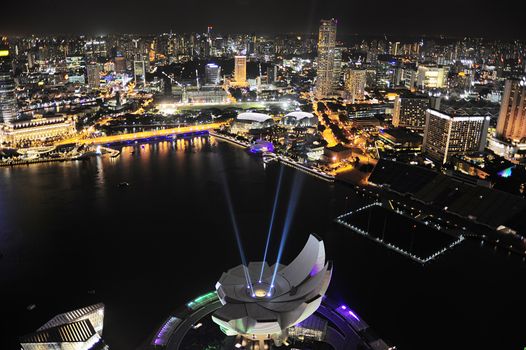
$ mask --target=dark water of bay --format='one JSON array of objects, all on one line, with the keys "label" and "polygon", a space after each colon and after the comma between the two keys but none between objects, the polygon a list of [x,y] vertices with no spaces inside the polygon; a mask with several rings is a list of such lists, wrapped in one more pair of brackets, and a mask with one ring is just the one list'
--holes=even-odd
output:
[{"label": "dark water of bay", "polygon": [[[211,290],[223,271],[240,263],[224,192],[226,178],[248,260],[261,260],[279,171],[279,164],[273,163],[264,168],[261,160],[232,145],[210,138],[200,138],[123,146],[120,158],[95,158],[85,161],[34,165],[26,167],[0,168],[0,254],[0,349],[18,349],[17,337],[36,329],[55,314],[99,301],[106,303],[105,339],[113,350],[134,349],[145,341],[169,312],[197,295]],[[269,259],[274,262],[293,182],[298,182],[300,190],[283,261],[289,262],[300,250],[312,231],[325,239],[328,257],[334,261],[333,280],[328,293],[331,298],[349,304],[382,336],[402,349],[522,349],[526,344],[525,318],[526,264],[522,259],[469,240],[442,256],[437,262],[421,266],[333,223],[335,217],[344,212],[350,201],[359,201],[348,186],[327,183],[288,168],[285,172]],[[37,304],[32,312],[25,309],[29,304]],[[124,181],[131,185],[125,189],[118,187]]]}]

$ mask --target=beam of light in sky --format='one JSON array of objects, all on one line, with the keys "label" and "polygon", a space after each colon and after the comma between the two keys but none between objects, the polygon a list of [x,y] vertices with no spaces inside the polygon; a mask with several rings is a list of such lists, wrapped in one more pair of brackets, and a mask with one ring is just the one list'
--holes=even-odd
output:
[{"label": "beam of light in sky", "polygon": [[289,199],[285,222],[283,228],[281,240],[275,265],[269,290],[269,295],[274,286],[275,280],[280,262],[293,218],[298,201],[301,191],[301,187],[303,180],[303,175],[296,172],[295,178],[294,178]]},{"label": "beam of light in sky", "polygon": [[242,264],[245,277],[247,284],[247,289],[248,287],[253,295],[253,290],[252,281],[251,281],[245,254],[244,251],[235,215],[232,201],[228,184],[225,174],[221,172],[221,176],[223,184],[223,188],[233,228]]},{"label": "beam of light in sky", "polygon": [[279,196],[284,169],[284,165],[281,165],[276,191],[274,199],[272,212],[270,222],[266,243],[262,263],[261,270],[259,278],[259,283],[261,283],[264,271],[265,263],[266,262],[269,245],[270,240],[274,222],[276,210],[277,209]]}]

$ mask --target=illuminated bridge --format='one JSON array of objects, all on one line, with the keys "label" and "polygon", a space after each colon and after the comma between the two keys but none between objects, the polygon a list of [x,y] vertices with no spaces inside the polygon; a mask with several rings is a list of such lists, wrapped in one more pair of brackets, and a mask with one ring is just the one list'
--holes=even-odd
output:
[{"label": "illuminated bridge", "polygon": [[161,137],[173,135],[194,133],[216,129],[223,125],[223,123],[211,123],[209,124],[205,124],[157,130],[144,131],[140,132],[106,136],[91,138],[83,138],[79,137],[62,140],[55,145],[73,144],[71,143],[82,144],[88,144],[92,145],[118,143],[137,140]]}]

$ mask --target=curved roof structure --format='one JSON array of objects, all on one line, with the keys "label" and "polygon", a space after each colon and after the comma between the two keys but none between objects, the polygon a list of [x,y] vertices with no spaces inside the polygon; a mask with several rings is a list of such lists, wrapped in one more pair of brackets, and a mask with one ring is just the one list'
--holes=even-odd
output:
[{"label": "curved roof structure", "polygon": [[[253,337],[271,337],[278,346],[288,337],[286,329],[304,320],[317,310],[328,287],[332,271],[330,263],[325,261],[325,251],[323,242],[311,234],[306,245],[297,257],[287,266],[281,265],[269,267],[266,262],[251,262],[248,266],[240,265],[224,273],[216,285],[217,293],[223,306],[214,313],[212,318],[227,335],[241,335]],[[261,280],[253,280],[259,276],[263,264],[265,268]],[[252,280],[248,283],[245,273],[247,271]],[[277,273],[273,279],[275,268]]]},{"label": "curved roof structure", "polygon": [[297,120],[301,120],[307,118],[313,118],[315,117],[312,113],[299,111],[296,111],[294,112],[289,113],[283,117],[289,117],[294,118]]},{"label": "curved roof structure", "polygon": [[244,112],[246,113],[241,113],[237,115],[237,120],[242,120],[260,122],[264,122],[270,119],[272,119],[272,117],[266,114],[261,113],[249,112]]}]

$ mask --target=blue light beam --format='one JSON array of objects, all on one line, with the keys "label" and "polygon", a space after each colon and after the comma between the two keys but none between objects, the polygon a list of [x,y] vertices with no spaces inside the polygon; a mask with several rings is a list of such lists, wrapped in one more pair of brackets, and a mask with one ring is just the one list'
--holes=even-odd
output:
[{"label": "blue light beam", "polygon": [[284,167],[285,166],[281,165],[276,191],[274,199],[273,206],[270,223],[264,253],[261,270],[258,282],[261,284],[264,271],[265,264],[267,257],[269,245],[270,240],[272,232],[278,202],[282,179],[284,171]]},{"label": "blue light beam", "polygon": [[277,272],[288,236],[298,201],[301,191],[301,187],[303,180],[303,176],[297,173],[296,173],[291,190],[284,227],[283,228],[281,240],[275,265],[270,286],[268,293],[269,295],[274,285]]},{"label": "blue light beam", "polygon": [[247,284],[247,288],[250,289],[252,294],[254,294],[252,282],[250,276],[242,242],[241,239],[240,234],[235,215],[232,200],[230,194],[229,187],[226,178],[223,173],[222,179],[223,181],[223,188],[233,228],[242,264],[245,277]]}]

